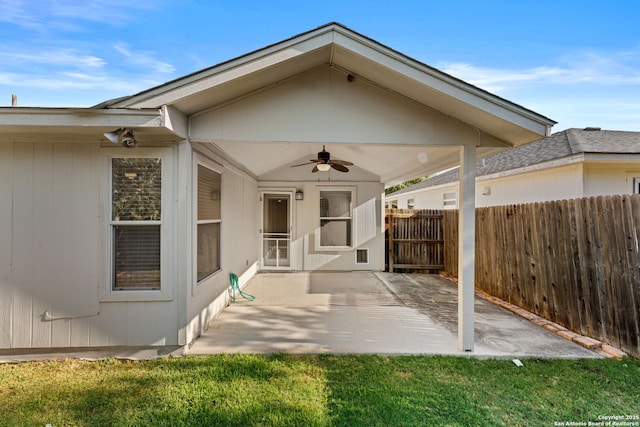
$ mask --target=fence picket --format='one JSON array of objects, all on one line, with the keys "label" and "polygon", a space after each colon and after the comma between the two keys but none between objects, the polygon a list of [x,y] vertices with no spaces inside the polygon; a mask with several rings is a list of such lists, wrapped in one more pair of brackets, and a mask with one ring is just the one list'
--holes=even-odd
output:
[{"label": "fence picket", "polygon": [[438,272],[444,270],[444,247],[443,216],[441,211],[435,210],[419,210],[387,209],[385,223],[387,228],[386,233],[386,252],[388,271],[415,271]]},{"label": "fence picket", "polygon": [[[633,356],[640,357],[640,195],[587,198],[535,204],[502,206],[477,209],[476,218],[476,287],[529,310],[579,333],[593,337],[618,347]],[[458,272],[458,211],[408,210],[388,210],[385,222],[389,271],[444,271],[456,277]]]},{"label": "fence picket", "polygon": [[[563,325],[570,329],[616,346],[633,356],[640,358],[640,195],[597,197],[537,204],[500,206],[478,209],[476,217],[476,287]],[[443,211],[444,271],[457,277],[457,211]]]}]

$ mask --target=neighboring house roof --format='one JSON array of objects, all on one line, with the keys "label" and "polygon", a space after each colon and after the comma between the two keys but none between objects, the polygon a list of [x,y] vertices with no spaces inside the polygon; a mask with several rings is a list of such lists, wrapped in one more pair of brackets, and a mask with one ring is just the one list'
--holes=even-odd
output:
[{"label": "neighboring house roof", "polygon": [[[600,128],[589,128],[581,129],[571,128],[554,134],[548,137],[517,147],[503,151],[499,153],[480,160],[476,164],[476,176],[482,176],[542,163],[582,153],[609,154],[640,154],[640,132],[600,130]],[[426,180],[388,195],[387,198],[418,190],[459,181],[459,167],[443,173],[436,175]]]}]

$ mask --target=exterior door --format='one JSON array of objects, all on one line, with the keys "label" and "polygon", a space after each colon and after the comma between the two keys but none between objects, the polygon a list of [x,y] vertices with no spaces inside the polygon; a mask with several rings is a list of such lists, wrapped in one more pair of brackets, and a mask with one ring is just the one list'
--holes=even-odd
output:
[{"label": "exterior door", "polygon": [[262,231],[261,229],[262,246],[261,267],[266,270],[273,269],[288,270],[291,266],[291,209],[292,193],[266,192],[262,194]]}]

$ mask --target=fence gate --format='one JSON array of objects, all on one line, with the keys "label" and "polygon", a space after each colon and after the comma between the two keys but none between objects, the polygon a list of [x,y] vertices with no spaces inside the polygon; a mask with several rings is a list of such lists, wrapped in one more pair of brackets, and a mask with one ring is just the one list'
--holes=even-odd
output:
[{"label": "fence gate", "polygon": [[393,272],[412,272],[417,271],[429,273],[438,273],[444,269],[444,248],[443,215],[441,210],[421,210],[387,209],[385,217],[385,254],[386,271]]}]

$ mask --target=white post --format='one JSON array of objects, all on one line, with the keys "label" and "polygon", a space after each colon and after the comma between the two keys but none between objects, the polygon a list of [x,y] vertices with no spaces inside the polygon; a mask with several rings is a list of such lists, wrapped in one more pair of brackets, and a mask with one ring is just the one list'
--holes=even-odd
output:
[{"label": "white post", "polygon": [[458,259],[458,350],[471,353],[474,349],[474,282],[475,268],[475,202],[476,146],[461,146],[460,159],[459,204]]}]

